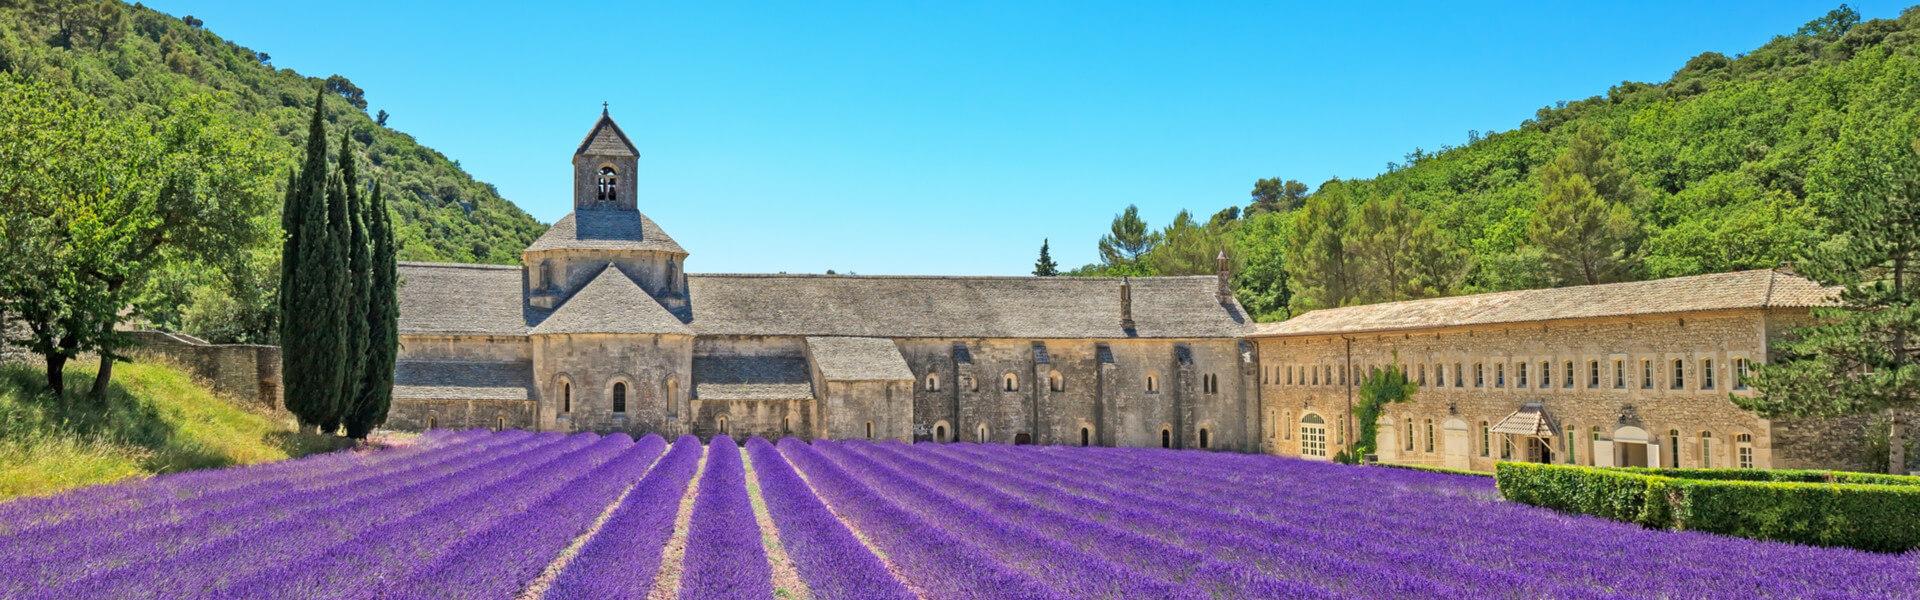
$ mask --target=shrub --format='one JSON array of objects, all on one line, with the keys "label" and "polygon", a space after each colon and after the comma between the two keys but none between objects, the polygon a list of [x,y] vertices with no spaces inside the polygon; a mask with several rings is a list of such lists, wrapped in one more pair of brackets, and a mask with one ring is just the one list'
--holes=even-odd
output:
[{"label": "shrub", "polygon": [[1439,466],[1415,464],[1377,462],[1368,464],[1375,466],[1457,475],[1481,477],[1492,477],[1494,473]]},{"label": "shrub", "polygon": [[1822,471],[1804,471],[1619,469],[1504,462],[1497,465],[1497,486],[1506,499],[1567,512],[1592,515],[1659,528],[1702,531],[1758,539],[1893,552],[1920,547],[1920,478]]}]

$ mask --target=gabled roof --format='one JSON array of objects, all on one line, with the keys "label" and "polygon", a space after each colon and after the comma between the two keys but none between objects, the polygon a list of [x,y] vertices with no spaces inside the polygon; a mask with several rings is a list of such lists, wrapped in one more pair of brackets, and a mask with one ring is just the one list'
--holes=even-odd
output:
[{"label": "gabled roof", "polygon": [[683,254],[687,254],[656,222],[636,210],[616,209],[583,209],[567,214],[526,249],[532,251],[560,249],[635,250],[647,250]]},{"label": "gabled roof", "polygon": [[603,109],[603,114],[588,133],[576,151],[576,155],[611,156],[625,156],[638,157],[638,151],[621,129]]},{"label": "gabled roof", "polygon": [[533,335],[588,333],[632,334],[691,334],[690,330],[615,266],[609,263],[601,272],[531,331]]},{"label": "gabled roof", "polygon": [[694,387],[694,397],[704,400],[793,400],[814,398],[805,358],[797,355],[784,356],[696,355],[692,361]]},{"label": "gabled roof", "polygon": [[799,275],[689,275],[689,276],[693,330],[699,335],[764,335],[953,338],[1179,338],[1238,337],[1247,334],[1249,322],[1237,304],[1222,305],[1216,298],[1216,278],[1208,276],[1132,278],[1134,331],[1121,329],[1120,279],[1065,277],[971,277]]},{"label": "gabled roof", "polygon": [[1559,427],[1541,402],[1527,402],[1518,409],[1494,425],[1490,430],[1493,433],[1518,435],[1526,437],[1547,438],[1559,435]]},{"label": "gabled roof", "polygon": [[1633,282],[1502,292],[1315,310],[1282,322],[1259,324],[1254,336],[1296,336],[1375,332],[1617,316],[1649,315],[1736,309],[1799,308],[1832,304],[1838,291],[1793,274],[1774,270],[1751,270]]},{"label": "gabled roof", "polygon": [[527,361],[498,362],[482,361],[403,360],[396,363],[393,395],[397,398],[424,399],[469,399],[524,400],[529,398],[528,384],[533,380],[531,363]]},{"label": "gabled roof", "polygon": [[914,377],[895,343],[891,339],[864,337],[808,337],[806,341],[807,353],[825,380],[844,381],[911,381]]},{"label": "gabled roof", "polygon": [[544,316],[544,312],[527,308],[522,298],[523,273],[519,266],[402,262],[396,266],[400,280],[397,292],[399,304],[398,329],[403,334],[526,335],[529,324]]}]

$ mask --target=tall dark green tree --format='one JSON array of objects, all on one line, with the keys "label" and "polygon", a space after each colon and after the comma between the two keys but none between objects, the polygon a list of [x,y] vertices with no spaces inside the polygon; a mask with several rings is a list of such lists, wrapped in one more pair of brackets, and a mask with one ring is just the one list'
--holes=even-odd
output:
[{"label": "tall dark green tree", "polygon": [[1033,271],[1033,275],[1047,277],[1058,275],[1058,263],[1050,256],[1049,240],[1043,239],[1043,244],[1039,251],[1039,255]]},{"label": "tall dark green tree", "polygon": [[375,183],[367,213],[367,230],[371,245],[369,297],[365,312],[368,335],[366,360],[362,385],[345,421],[347,436],[362,440],[374,428],[385,422],[390,404],[397,348],[397,286],[396,250],[390,217],[379,184]]},{"label": "tall dark green tree", "polygon": [[1109,274],[1134,275],[1146,275],[1140,264],[1141,257],[1151,251],[1160,241],[1159,233],[1150,230],[1148,224],[1140,217],[1138,207],[1130,204],[1121,214],[1115,216],[1110,228],[1110,233],[1099,240],[1098,247],[1105,268]]},{"label": "tall dark green tree", "polygon": [[370,291],[370,250],[364,203],[360,193],[356,161],[352,151],[353,144],[349,132],[342,131],[337,162],[342,184],[341,196],[345,203],[346,215],[343,253],[346,258],[346,268],[342,332],[346,345],[345,365],[341,383],[341,403],[343,424],[351,408],[360,399],[369,349],[369,322],[366,317]]},{"label": "tall dark green tree", "polygon": [[[333,236],[329,202],[339,191],[332,188],[327,155],[324,102],[328,92],[323,87],[318,94],[308,134],[306,154],[293,191],[288,194],[283,223],[292,228],[286,231],[283,260],[281,337],[285,405],[303,426],[329,431],[329,421],[337,428],[340,410],[341,379],[344,373],[345,341],[340,332],[344,268],[340,250],[345,246]],[[342,202],[341,220],[346,219]]]},{"label": "tall dark green tree", "polygon": [[1540,196],[1526,231],[1531,241],[1541,249],[1563,284],[1595,284],[1631,279],[1638,265],[1638,241],[1642,230],[1631,209],[1645,196],[1631,177],[1606,136],[1597,126],[1578,129],[1569,147],[1539,172]]},{"label": "tall dark green tree", "polygon": [[1354,281],[1358,265],[1346,246],[1349,210],[1345,193],[1328,193],[1323,185],[1323,191],[1309,198],[1303,209],[1293,213],[1293,229],[1284,252],[1288,258],[1286,269],[1291,290],[1290,305],[1294,314],[1316,309],[1343,306],[1354,300],[1356,289]]},{"label": "tall dark green tree", "polygon": [[1823,216],[1838,234],[1809,254],[1798,270],[1823,284],[1844,286],[1839,298],[1841,306],[1814,310],[1815,324],[1797,330],[1795,339],[1781,345],[1775,363],[1759,368],[1752,384],[1760,393],[1751,397],[1733,396],[1736,403],[1770,417],[1881,414],[1887,426],[1887,471],[1898,475],[1907,471],[1905,418],[1920,407],[1920,113],[1881,115],[1872,107],[1860,107],[1838,141],[1815,169],[1810,184]]}]

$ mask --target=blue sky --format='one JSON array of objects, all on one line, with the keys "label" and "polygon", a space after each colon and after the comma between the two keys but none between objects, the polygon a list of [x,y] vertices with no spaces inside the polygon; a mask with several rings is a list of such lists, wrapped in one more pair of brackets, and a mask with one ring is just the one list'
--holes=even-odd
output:
[{"label": "blue sky", "polygon": [[[545,223],[569,211],[569,156],[605,102],[641,151],[639,205],[692,253],[688,269],[697,272],[853,272],[876,274],[1024,274],[1043,238],[1052,238],[1054,256],[1066,267],[1095,261],[1094,244],[1118,210],[1135,203],[1156,227],[1185,207],[1204,217],[1230,204],[1244,204],[1254,179],[1275,175],[1309,182],[1374,175],[1412,149],[1463,143],[1468,130],[1510,130],[1544,104],[1598,95],[1622,80],[1659,81],[1700,51],[1745,52],[1828,11],[1836,2],[1402,3],[1071,3],[1049,2],[568,3],[335,1],[321,3],[149,1],[174,15],[193,14],[217,33],[308,75],[343,74],[365,89],[371,110],[389,110],[392,126],[445,153]],[[1866,19],[1896,16],[1901,4],[1854,2]]]}]

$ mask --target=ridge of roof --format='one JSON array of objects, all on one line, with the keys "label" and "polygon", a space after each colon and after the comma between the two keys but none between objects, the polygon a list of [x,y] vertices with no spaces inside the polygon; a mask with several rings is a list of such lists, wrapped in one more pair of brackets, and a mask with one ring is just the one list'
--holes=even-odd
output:
[{"label": "ridge of roof", "polygon": [[477,269],[486,270],[512,270],[517,271],[523,268],[519,265],[504,265],[481,263],[463,263],[420,261],[397,261],[395,265],[400,267],[433,268]]},{"label": "ridge of roof", "polygon": [[1188,275],[1129,277],[1031,276],[1007,275],[926,275],[904,274],[829,274],[807,273],[698,273],[688,272],[687,277],[726,278],[785,278],[858,279],[927,280],[962,280],[966,281],[985,280],[1087,282],[1106,282],[1119,283],[1123,280],[1140,281],[1191,280],[1202,279],[1210,281],[1216,279],[1216,275]]},{"label": "ridge of roof", "polygon": [[1282,322],[1257,324],[1251,337],[1273,337],[1383,332],[1461,326],[1535,322],[1590,317],[1670,314],[1718,310],[1821,306],[1831,303],[1834,290],[1802,277],[1772,269],[1756,269],[1639,281],[1508,291],[1329,308],[1312,311]]},{"label": "ridge of roof", "polygon": [[580,333],[650,334],[692,334],[689,329],[610,262],[591,280],[530,332],[534,335]]}]

